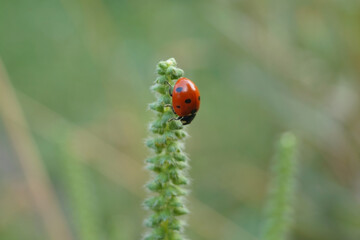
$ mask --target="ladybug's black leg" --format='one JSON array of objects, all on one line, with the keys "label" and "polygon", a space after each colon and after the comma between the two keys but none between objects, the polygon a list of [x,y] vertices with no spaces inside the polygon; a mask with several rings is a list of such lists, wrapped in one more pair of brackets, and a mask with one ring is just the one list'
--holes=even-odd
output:
[{"label": "ladybug's black leg", "polygon": [[167,80],[166,82],[169,86],[169,94],[172,98],[172,93],[173,89],[171,85]]},{"label": "ladybug's black leg", "polygon": [[168,122],[175,120],[179,120],[183,117],[179,116],[178,117],[174,117],[168,120]]},{"label": "ladybug's black leg", "polygon": [[165,107],[170,107],[172,110],[175,115],[176,113],[174,110],[173,106],[170,104],[165,104]]},{"label": "ladybug's black leg", "polygon": [[174,114],[176,114],[175,110],[174,109],[172,105],[171,108]]}]

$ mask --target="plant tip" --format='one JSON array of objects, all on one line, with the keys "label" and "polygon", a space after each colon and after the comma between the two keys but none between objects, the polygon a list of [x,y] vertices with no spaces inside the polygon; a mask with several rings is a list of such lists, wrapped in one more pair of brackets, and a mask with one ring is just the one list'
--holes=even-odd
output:
[{"label": "plant tip", "polygon": [[280,143],[283,147],[290,148],[295,146],[297,141],[296,138],[296,136],[291,132],[286,132],[281,136],[280,141]]}]

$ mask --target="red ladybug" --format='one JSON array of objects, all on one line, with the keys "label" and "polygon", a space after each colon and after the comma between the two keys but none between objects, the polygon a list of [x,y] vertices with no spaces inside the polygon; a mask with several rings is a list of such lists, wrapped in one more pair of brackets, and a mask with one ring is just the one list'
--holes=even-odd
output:
[{"label": "red ladybug", "polygon": [[[179,116],[174,120],[181,120],[181,123],[184,125],[190,124],[193,119],[195,118],[196,114],[199,109],[200,105],[200,94],[198,89],[196,85],[190,80],[184,77],[178,79],[173,88],[172,93],[170,87],[169,92],[172,97],[172,109],[174,113]],[[175,119],[170,119],[173,120]]]}]

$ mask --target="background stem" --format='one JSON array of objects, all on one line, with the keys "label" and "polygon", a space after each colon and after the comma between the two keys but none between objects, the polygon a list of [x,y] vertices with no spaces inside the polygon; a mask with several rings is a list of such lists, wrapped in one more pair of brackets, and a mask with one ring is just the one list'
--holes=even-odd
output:
[{"label": "background stem", "polygon": [[272,176],[270,187],[270,191],[266,211],[266,221],[263,230],[263,240],[284,240],[289,230],[291,221],[291,217],[293,206],[293,199],[295,184],[296,163],[297,161],[296,155],[297,143],[296,138],[293,133],[287,132],[282,135],[278,143],[276,156],[272,164]]}]

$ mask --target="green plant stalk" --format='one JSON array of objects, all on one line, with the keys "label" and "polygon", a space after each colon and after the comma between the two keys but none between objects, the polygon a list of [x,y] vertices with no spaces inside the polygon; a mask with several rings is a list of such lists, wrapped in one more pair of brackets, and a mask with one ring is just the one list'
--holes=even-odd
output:
[{"label": "green plant stalk", "polygon": [[101,239],[100,232],[100,223],[98,219],[96,208],[94,201],[94,195],[91,189],[91,180],[88,175],[89,171],[72,151],[71,147],[68,146],[67,141],[65,141],[62,146],[63,156],[64,156],[63,161],[65,173],[66,185],[66,192],[68,195],[69,203],[71,210],[71,214],[74,220],[74,223],[76,227],[76,231],[77,239],[84,240],[96,240]]},{"label": "green plant stalk", "polygon": [[272,177],[270,187],[269,196],[266,207],[266,221],[263,228],[262,237],[263,240],[282,240],[286,239],[291,223],[292,218],[291,216],[292,212],[293,198],[295,186],[296,165],[297,161],[296,155],[297,147],[297,141],[295,136],[292,133],[288,132],[282,135],[278,143],[276,156],[272,166]]},{"label": "green plant stalk", "polygon": [[185,222],[178,218],[188,212],[183,202],[186,191],[183,186],[188,184],[189,181],[184,174],[188,166],[188,159],[183,150],[184,146],[182,141],[187,135],[179,121],[168,121],[175,116],[170,107],[165,106],[172,103],[167,82],[174,86],[173,81],[178,79],[184,74],[183,70],[177,68],[175,59],[171,58],[166,61],[161,61],[157,66],[157,72],[159,75],[150,89],[155,93],[156,101],[150,104],[149,108],[155,112],[156,116],[149,126],[151,137],[146,140],[147,147],[151,149],[153,153],[151,157],[146,159],[147,169],[153,172],[153,177],[151,181],[146,184],[147,189],[152,192],[151,197],[144,201],[144,206],[154,212],[145,220],[145,225],[153,229],[143,238],[146,240],[183,240],[183,229]]}]

